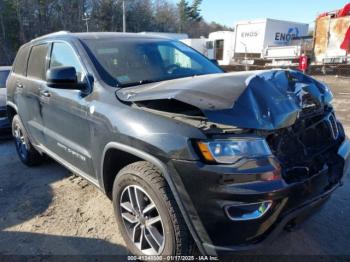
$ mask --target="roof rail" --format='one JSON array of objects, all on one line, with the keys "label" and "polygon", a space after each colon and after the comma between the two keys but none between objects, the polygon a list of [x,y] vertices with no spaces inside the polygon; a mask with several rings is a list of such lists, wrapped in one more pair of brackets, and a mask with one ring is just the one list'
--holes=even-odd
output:
[{"label": "roof rail", "polygon": [[32,42],[39,39],[45,38],[50,36],[61,35],[67,34],[71,32],[69,31],[57,31],[59,32],[55,32],[43,35],[31,40],[31,42]]}]

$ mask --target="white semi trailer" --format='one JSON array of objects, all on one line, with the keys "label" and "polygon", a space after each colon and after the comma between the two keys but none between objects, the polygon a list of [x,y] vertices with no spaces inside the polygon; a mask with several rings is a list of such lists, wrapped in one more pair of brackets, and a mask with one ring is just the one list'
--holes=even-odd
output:
[{"label": "white semi trailer", "polygon": [[204,55],[208,56],[207,55],[207,50],[206,45],[207,39],[205,38],[188,38],[186,39],[181,39],[180,41],[191,47]]},{"label": "white semi trailer", "polygon": [[291,40],[296,37],[306,36],[308,33],[308,24],[267,18],[265,19],[241,21],[235,24],[234,31],[223,31],[210,33],[207,45],[209,59],[217,59],[220,65],[230,65],[240,63],[247,63],[252,64],[263,58],[264,51],[267,47],[288,45]]},{"label": "white semi trailer", "polygon": [[233,31],[219,31],[211,33],[210,33],[206,44],[207,50],[207,54],[208,58],[213,59],[218,61],[219,65],[229,65],[234,63],[233,59],[234,53],[235,36],[235,32]]}]

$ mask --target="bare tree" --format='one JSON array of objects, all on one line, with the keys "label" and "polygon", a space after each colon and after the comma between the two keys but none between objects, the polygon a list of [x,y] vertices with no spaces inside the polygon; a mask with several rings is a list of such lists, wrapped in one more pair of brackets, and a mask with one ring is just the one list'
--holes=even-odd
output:
[{"label": "bare tree", "polygon": [[[89,29],[92,31],[122,31],[122,0],[0,0],[0,64],[11,64],[20,45],[38,36],[52,32],[63,30],[77,32],[86,30],[85,23],[82,19],[85,12],[89,14]],[[179,0],[178,6],[169,0],[126,0],[127,20],[127,27],[129,32],[151,31],[166,32],[175,32],[179,31],[187,33],[192,37],[205,36],[214,29],[219,30],[225,27],[215,24],[209,24],[202,20],[200,7],[202,0],[194,0],[190,3],[186,0]]]}]

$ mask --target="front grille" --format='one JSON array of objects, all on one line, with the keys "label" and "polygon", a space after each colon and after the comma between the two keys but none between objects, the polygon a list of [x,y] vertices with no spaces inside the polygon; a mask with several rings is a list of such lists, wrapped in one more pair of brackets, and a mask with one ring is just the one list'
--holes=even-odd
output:
[{"label": "front grille", "polygon": [[333,165],[332,160],[336,157],[338,148],[344,137],[344,133],[339,125],[333,112],[330,110],[324,115],[308,118],[301,118],[292,126],[286,129],[282,129],[267,136],[267,141],[273,153],[279,160],[284,171],[284,177],[287,182],[299,181],[319,172],[325,168]]}]

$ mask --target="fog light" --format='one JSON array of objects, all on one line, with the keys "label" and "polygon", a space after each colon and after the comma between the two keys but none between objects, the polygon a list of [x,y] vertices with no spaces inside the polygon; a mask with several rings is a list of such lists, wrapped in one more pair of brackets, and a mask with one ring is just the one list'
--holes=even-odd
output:
[{"label": "fog light", "polygon": [[231,205],[225,206],[225,212],[226,214],[231,220],[236,221],[252,220],[260,218],[271,208],[272,202],[273,201],[265,201],[265,202],[236,205]]}]

